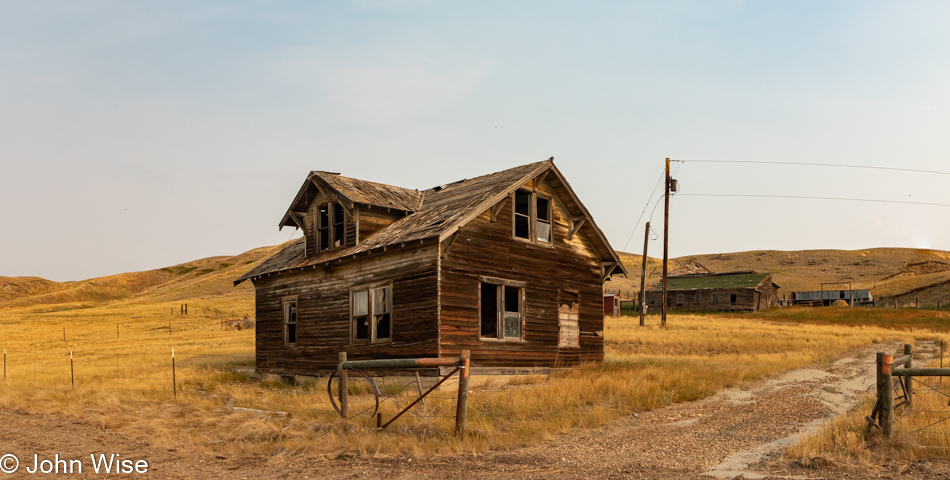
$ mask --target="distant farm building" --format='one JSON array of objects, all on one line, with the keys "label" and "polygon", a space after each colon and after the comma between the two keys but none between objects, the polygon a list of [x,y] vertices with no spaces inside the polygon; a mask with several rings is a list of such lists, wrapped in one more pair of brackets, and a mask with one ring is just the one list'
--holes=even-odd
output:
[{"label": "distant farm building", "polygon": [[605,293],[603,297],[604,316],[615,317],[621,316],[621,298],[619,293]]},{"label": "distant farm building", "polygon": [[[739,272],[677,275],[668,277],[667,288],[668,293],[667,300],[668,309],[683,311],[758,311],[777,305],[777,292],[780,287],[772,282],[772,274],[749,271]],[[652,286],[646,293],[647,305],[652,312],[662,307],[662,281]]]},{"label": "distant farm building", "polygon": [[858,290],[833,290],[817,291],[793,292],[791,300],[793,305],[802,306],[829,306],[834,302],[838,300],[844,300],[854,306],[874,306],[874,299],[869,289],[860,289]]}]

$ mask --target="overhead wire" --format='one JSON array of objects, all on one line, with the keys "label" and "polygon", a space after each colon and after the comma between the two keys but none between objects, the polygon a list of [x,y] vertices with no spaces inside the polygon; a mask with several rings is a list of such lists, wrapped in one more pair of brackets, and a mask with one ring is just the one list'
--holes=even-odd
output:
[{"label": "overhead wire", "polygon": [[950,175],[950,172],[946,172],[934,170],[894,167],[867,165],[845,164],[810,162],[769,161],[751,160],[726,160],[704,159],[671,159],[671,162],[678,162],[683,163],[687,162],[704,163],[728,163],[751,164],[780,165],[807,166],[846,168],[866,169],[909,172],[942,175]]},{"label": "overhead wire", "polygon": [[[635,224],[633,229],[629,237],[622,250],[626,251],[627,247],[632,239],[636,231],[637,227],[642,219],[644,214],[655,194],[657,189],[664,179],[665,177],[665,171],[660,177],[657,182],[653,190],[642,211],[640,216]],[[652,218],[652,212],[651,214],[651,220]],[[654,209],[655,212],[655,206]]]},{"label": "overhead wire", "polygon": [[776,195],[754,194],[728,194],[706,193],[677,193],[681,196],[725,197],[763,198],[807,199],[864,202],[901,204],[919,205],[943,207],[950,207],[950,204],[944,204],[932,202],[921,202],[894,200],[872,199],[837,197],[807,196],[793,195]]}]

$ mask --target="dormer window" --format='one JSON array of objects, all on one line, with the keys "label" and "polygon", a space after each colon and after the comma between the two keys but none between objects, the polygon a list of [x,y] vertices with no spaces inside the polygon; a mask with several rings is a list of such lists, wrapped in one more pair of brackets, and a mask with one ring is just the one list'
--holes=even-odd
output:
[{"label": "dormer window", "polygon": [[345,242],[345,211],[340,203],[332,202],[317,207],[316,229],[316,244],[319,248],[319,251],[323,251],[344,246]]},{"label": "dormer window", "polygon": [[513,233],[514,237],[528,241],[551,244],[553,240],[552,225],[553,212],[551,199],[539,196],[533,192],[525,190],[516,190],[514,196],[514,204]]}]

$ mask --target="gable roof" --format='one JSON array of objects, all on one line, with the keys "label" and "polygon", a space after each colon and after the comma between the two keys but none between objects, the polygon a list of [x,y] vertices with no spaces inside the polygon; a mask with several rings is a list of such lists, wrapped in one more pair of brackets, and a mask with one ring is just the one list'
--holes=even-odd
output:
[{"label": "gable roof", "polygon": [[[668,276],[667,290],[692,290],[715,289],[752,289],[757,288],[770,279],[772,274],[766,273],[757,273],[750,271],[700,275]],[[651,290],[662,290],[662,280],[653,286]]]},{"label": "gable roof", "polygon": [[512,168],[486,175],[431,188],[423,192],[345,177],[325,172],[311,172],[281,222],[281,226],[296,226],[291,214],[305,210],[317,195],[314,188],[327,187],[344,202],[373,205],[405,211],[407,215],[351,247],[327,251],[311,258],[305,258],[305,243],[302,238],[236,280],[234,284],[266,274],[314,265],[386,247],[430,239],[446,240],[461,227],[503,200],[512,192],[531,180],[543,175],[572,216],[585,219],[579,230],[586,233],[598,255],[608,263],[607,274],[618,270],[626,275],[626,270],[604,236],[551,159]]}]

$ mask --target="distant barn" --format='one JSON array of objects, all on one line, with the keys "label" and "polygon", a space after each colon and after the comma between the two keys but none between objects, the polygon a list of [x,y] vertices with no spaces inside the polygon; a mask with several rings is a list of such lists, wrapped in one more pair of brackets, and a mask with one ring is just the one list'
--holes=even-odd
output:
[{"label": "distant barn", "polygon": [[854,306],[874,306],[874,299],[869,289],[859,289],[849,290],[830,290],[818,291],[792,292],[792,304],[799,306],[829,306],[838,300],[843,300]]},{"label": "distant barn", "polygon": [[[688,274],[668,277],[667,288],[667,304],[669,310],[690,311],[759,311],[777,305],[777,292],[780,287],[772,282],[772,274],[749,271],[740,272],[697,274]],[[662,307],[662,281],[652,286],[646,293],[647,304],[652,312]]]}]

